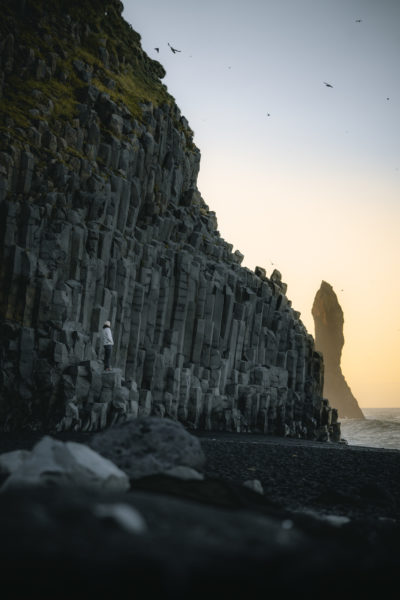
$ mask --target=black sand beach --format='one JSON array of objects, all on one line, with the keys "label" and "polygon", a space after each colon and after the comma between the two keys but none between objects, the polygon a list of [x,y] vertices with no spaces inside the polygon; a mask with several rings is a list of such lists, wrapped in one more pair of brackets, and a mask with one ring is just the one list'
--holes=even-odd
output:
[{"label": "black sand beach", "polygon": [[[382,592],[385,598],[396,597],[394,587],[400,567],[398,551],[400,539],[400,451],[377,449],[248,434],[197,433],[207,458],[203,481],[183,481],[165,476],[152,476],[131,482],[131,489],[125,494],[103,496],[77,490],[64,491],[51,489],[0,494],[1,578],[9,598],[27,597],[34,590],[43,598],[89,598],[122,592],[128,586],[133,591],[177,598],[241,596],[262,591],[281,595],[294,594],[298,597],[350,598],[356,593],[366,599]],[[95,518],[93,510],[100,503],[125,504],[140,512],[146,523],[146,533],[130,534],[112,520]],[[20,448],[30,449],[42,434],[1,434],[0,453]],[[53,436],[87,443],[91,435],[63,433]],[[243,485],[245,480],[261,481],[265,493],[261,494]]]},{"label": "black sand beach", "polygon": [[294,510],[309,509],[325,513],[329,512],[353,518],[400,518],[400,451],[299,440],[251,435],[218,434],[218,438],[210,439],[207,434],[202,441],[202,445],[207,457],[207,476],[216,476],[239,483],[245,479],[259,479],[264,489],[265,496],[288,509]]}]

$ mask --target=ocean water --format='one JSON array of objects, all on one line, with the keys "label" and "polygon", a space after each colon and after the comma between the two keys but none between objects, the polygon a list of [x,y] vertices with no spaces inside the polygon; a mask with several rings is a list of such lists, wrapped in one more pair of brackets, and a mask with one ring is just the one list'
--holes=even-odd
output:
[{"label": "ocean water", "polygon": [[400,407],[395,408],[361,408],[366,419],[340,419],[341,425],[342,438],[347,441],[349,445],[366,446],[371,447],[393,449],[400,449]]}]

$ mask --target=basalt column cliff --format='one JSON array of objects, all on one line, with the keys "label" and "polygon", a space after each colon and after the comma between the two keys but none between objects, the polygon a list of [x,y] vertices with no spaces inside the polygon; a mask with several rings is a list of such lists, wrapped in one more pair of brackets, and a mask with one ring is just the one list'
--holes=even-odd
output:
[{"label": "basalt column cliff", "polygon": [[[254,272],[241,266],[242,254],[220,237],[215,214],[208,208],[197,187],[200,153],[193,141],[193,133],[161,80],[165,73],[163,67],[143,53],[139,36],[121,16],[122,4],[116,0],[79,2],[25,0],[4,7],[1,21],[0,126],[0,312],[1,322],[0,429],[9,430],[25,428],[94,431],[131,416],[153,414],[179,420],[189,428],[261,432],[310,438],[339,440],[341,434],[336,411],[322,395],[324,361],[286,295],[286,286],[277,270],[267,277],[263,268],[257,266]],[[111,320],[114,342],[111,372],[103,372],[101,332],[104,321]]]},{"label": "basalt column cliff", "polygon": [[323,354],[325,369],[324,392],[338,410],[340,417],[355,418],[365,418],[345,379],[341,369],[341,354],[344,343],[343,328],[344,321],[343,312],[333,288],[329,283],[323,281],[315,297],[312,310],[315,326],[315,342],[318,349]]}]

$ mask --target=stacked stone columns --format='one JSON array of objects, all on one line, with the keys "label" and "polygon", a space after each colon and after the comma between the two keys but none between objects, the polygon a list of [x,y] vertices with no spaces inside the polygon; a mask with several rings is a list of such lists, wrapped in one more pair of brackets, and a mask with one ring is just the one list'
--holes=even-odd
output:
[{"label": "stacked stone columns", "polygon": [[[189,428],[277,434],[314,438],[338,435],[337,417],[323,396],[323,360],[286,295],[287,288],[277,270],[268,277],[260,266],[253,271],[240,265],[244,257],[220,236],[215,213],[209,209],[196,186],[201,154],[193,142],[193,132],[175,104],[143,102],[137,115],[96,81],[94,63],[90,67],[79,59],[71,64],[80,82],[73,101],[73,118],[53,117],[54,103],[38,88],[32,95],[27,127],[17,127],[8,118],[0,134],[0,429],[39,428],[93,431],[136,415],[156,414],[180,420]],[[0,79],[6,87],[9,75],[22,71],[21,56],[27,55],[12,36],[7,44],[0,42]],[[33,69],[24,75],[49,82],[50,97],[52,78],[66,76],[57,70],[57,60],[43,49],[40,63],[32,56]],[[102,325],[110,319],[114,342],[111,372],[103,372]],[[154,61],[148,67],[154,73]]]}]

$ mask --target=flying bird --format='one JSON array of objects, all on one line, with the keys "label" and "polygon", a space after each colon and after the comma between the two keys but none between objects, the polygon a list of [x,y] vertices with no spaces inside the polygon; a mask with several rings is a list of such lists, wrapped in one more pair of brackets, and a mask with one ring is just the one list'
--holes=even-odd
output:
[{"label": "flying bird", "polygon": [[271,116],[270,115],[270,113],[267,113],[267,117]]},{"label": "flying bird", "polygon": [[330,84],[326,82],[322,82],[326,85],[325,86],[332,88],[334,87]]},{"label": "flying bird", "polygon": [[159,48],[157,47],[155,48],[154,49],[158,52],[159,52]]},{"label": "flying bird", "polygon": [[168,41],[168,45],[173,53],[175,54],[177,52],[181,52],[181,50],[179,50],[173,47],[169,44],[169,43]]},{"label": "flying bird", "polygon": [[362,22],[362,19],[357,19],[355,22],[359,23]]}]

